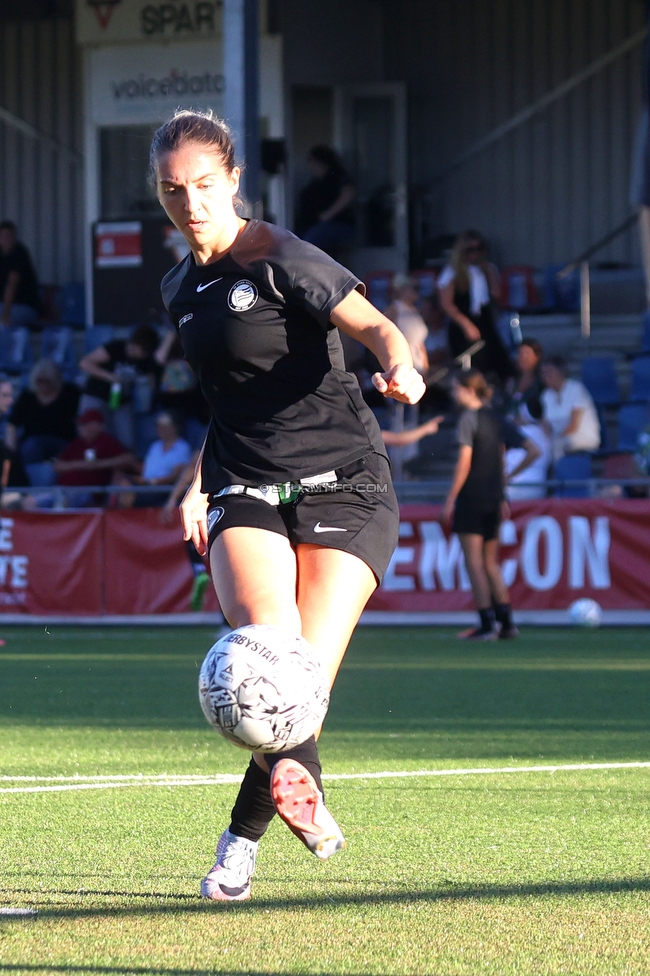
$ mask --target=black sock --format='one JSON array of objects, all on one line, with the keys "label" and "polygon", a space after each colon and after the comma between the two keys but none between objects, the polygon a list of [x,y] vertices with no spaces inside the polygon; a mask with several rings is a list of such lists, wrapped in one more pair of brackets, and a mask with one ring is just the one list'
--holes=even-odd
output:
[{"label": "black sock", "polygon": [[232,833],[252,841],[258,841],[263,835],[276,812],[270,793],[270,776],[258,766],[252,756],[247,769],[234,806],[231,813],[231,823],[229,828]]},{"label": "black sock", "polygon": [[511,605],[507,603],[500,604],[495,602],[493,604],[496,621],[497,621],[505,628],[510,628],[512,625],[511,610]]},{"label": "black sock", "polygon": [[267,754],[265,757],[271,771],[273,767],[279,760],[288,758],[295,759],[309,771],[315,780],[319,790],[324,795],[321,776],[322,769],[318,754],[315,737],[313,736],[294,748],[277,753]]},{"label": "black sock", "polygon": [[484,632],[492,631],[494,629],[495,619],[495,613],[491,606],[486,608],[479,609],[480,623],[481,621],[480,629]]}]

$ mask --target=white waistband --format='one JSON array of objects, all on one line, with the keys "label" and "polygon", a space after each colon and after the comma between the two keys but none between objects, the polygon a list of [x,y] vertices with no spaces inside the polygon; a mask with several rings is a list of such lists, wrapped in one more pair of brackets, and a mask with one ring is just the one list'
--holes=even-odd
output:
[{"label": "white waistband", "polygon": [[263,500],[274,506],[278,506],[287,496],[303,487],[308,487],[321,484],[336,484],[336,472],[332,470],[321,474],[289,482],[255,487],[240,485],[230,485],[217,492],[215,497],[243,494]]}]

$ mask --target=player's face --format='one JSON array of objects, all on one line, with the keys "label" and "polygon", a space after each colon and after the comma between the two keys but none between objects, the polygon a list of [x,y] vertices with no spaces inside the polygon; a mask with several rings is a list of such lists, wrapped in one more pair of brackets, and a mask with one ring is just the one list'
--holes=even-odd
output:
[{"label": "player's face", "polygon": [[160,156],[157,163],[157,186],[159,199],[170,219],[183,234],[192,248],[201,249],[208,248],[219,241],[224,231],[236,218],[233,199],[239,188],[240,171],[235,167],[230,174],[224,169],[219,155],[198,143],[188,141],[178,149]]}]

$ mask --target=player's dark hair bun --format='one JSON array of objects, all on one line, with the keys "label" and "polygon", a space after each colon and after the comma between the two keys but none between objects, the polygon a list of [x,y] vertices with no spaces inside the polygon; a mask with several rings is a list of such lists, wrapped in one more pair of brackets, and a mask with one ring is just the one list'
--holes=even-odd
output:
[{"label": "player's dark hair bun", "polygon": [[149,157],[151,178],[155,183],[157,159],[164,153],[174,151],[189,142],[194,142],[217,154],[225,171],[230,174],[235,166],[235,151],[231,132],[225,121],[219,118],[210,111],[202,112],[191,110],[177,110],[173,116],[157,129],[152,140]]}]

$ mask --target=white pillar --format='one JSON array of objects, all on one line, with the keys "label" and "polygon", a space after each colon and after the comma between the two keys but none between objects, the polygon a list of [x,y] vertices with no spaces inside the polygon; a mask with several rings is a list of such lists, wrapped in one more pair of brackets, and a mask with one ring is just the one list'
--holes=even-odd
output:
[{"label": "white pillar", "polygon": [[259,31],[258,0],[224,0],[224,64],[225,86],[225,116],[234,133],[238,160],[245,164],[242,182],[242,194],[247,204],[247,211],[254,216],[259,216],[260,195],[259,77]]}]

